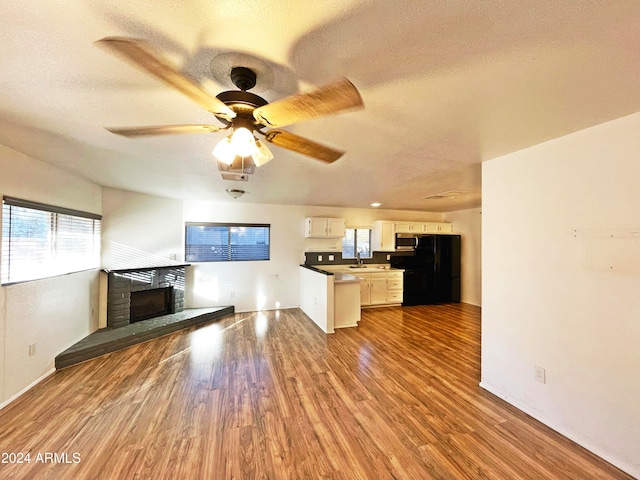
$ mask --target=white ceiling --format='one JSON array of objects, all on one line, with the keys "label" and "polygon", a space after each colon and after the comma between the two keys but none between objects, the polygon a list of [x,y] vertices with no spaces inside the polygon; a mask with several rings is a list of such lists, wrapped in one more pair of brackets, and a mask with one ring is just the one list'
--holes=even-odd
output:
[{"label": "white ceiling", "polygon": [[[392,1],[334,0],[191,0],[11,0],[0,7],[0,144],[75,173],[101,185],[172,197],[226,201],[225,188],[241,188],[248,192],[238,202],[365,207],[376,200],[389,209],[444,211],[480,206],[480,162],[640,110],[640,2],[636,0],[581,1],[577,0]],[[110,35],[142,38],[212,94],[233,88],[225,71],[239,62],[265,71],[255,92],[270,101],[347,76],[361,92],[366,109],[300,123],[285,129],[348,152],[330,166],[272,145],[276,159],[256,170],[248,182],[222,181],[210,152],[225,132],[130,139],[111,134],[102,127],[218,122],[214,117],[170,87],[92,43]],[[426,200],[422,197],[454,189],[469,192],[453,200]]]}]

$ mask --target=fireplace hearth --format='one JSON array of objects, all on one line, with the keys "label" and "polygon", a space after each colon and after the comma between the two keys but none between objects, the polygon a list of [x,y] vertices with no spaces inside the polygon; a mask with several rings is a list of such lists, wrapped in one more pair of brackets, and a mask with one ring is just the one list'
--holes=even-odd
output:
[{"label": "fireplace hearth", "polygon": [[107,327],[116,328],[128,325],[132,323],[164,315],[180,312],[184,311],[185,269],[188,264],[179,265],[112,270],[104,270],[108,274],[107,297]]}]

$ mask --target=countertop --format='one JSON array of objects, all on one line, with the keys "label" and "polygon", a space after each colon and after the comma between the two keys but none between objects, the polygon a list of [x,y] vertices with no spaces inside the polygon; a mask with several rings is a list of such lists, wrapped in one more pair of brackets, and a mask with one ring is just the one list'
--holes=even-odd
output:
[{"label": "countertop", "polygon": [[365,264],[359,267],[354,268],[349,264],[338,265],[332,264],[334,265],[317,265],[311,266],[315,269],[322,270],[331,273],[359,274],[364,273],[387,272],[403,272],[403,269],[393,268],[386,264]]}]

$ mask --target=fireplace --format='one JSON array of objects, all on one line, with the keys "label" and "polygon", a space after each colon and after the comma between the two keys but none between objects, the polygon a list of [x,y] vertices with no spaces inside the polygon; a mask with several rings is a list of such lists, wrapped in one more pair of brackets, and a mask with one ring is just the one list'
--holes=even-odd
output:
[{"label": "fireplace", "polygon": [[170,266],[138,268],[115,270],[104,270],[108,274],[107,295],[107,327],[115,328],[128,325],[131,323],[159,316],[180,312],[184,310],[185,269],[188,264]]},{"label": "fireplace", "polygon": [[130,323],[168,314],[173,313],[173,304],[172,300],[173,292],[173,286],[158,289],[144,290],[130,293]]}]

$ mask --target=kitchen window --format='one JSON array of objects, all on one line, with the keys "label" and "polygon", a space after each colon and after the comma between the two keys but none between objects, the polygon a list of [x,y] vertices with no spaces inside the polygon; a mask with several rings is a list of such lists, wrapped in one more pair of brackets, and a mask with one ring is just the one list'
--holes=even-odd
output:
[{"label": "kitchen window", "polygon": [[2,274],[0,280],[2,284],[7,284],[33,280],[100,267],[100,235],[101,219],[100,215],[53,206],[5,196],[3,200],[2,213],[2,251],[0,269]]},{"label": "kitchen window", "polygon": [[342,258],[356,258],[356,252],[359,252],[361,258],[372,258],[371,245],[371,229],[355,228],[347,228],[345,231],[345,235],[342,241]]},{"label": "kitchen window", "polygon": [[185,224],[185,260],[189,262],[217,262],[240,261],[257,261],[270,259],[270,224],[239,224],[217,223],[200,223],[190,222]]}]

